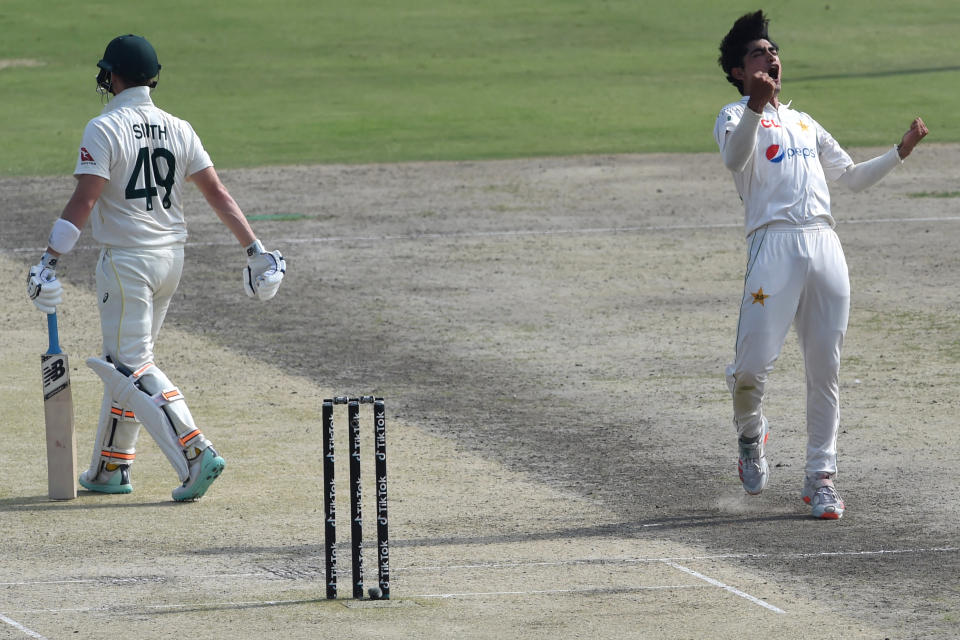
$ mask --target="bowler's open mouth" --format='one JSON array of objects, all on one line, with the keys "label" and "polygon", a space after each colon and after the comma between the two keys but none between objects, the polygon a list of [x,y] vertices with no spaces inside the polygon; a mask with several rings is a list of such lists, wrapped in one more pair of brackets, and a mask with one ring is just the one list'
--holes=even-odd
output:
[{"label": "bowler's open mouth", "polygon": [[779,75],[779,68],[777,67],[773,67],[768,71],[768,75],[773,79],[778,79]]}]

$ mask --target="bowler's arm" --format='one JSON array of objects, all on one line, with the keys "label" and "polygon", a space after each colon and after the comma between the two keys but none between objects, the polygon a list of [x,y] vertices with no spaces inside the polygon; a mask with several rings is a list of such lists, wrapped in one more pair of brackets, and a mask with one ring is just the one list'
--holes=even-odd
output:
[{"label": "bowler's arm", "polygon": [[903,136],[899,144],[884,154],[862,163],[851,165],[836,181],[855,192],[861,191],[875,184],[884,177],[910,155],[918,143],[928,134],[928,130],[921,118],[916,118],[911,124],[910,128]]},{"label": "bowler's arm", "polygon": [[743,170],[752,156],[756,147],[761,114],[746,108],[736,128],[726,133],[722,153],[724,165],[731,171],[736,173]]}]

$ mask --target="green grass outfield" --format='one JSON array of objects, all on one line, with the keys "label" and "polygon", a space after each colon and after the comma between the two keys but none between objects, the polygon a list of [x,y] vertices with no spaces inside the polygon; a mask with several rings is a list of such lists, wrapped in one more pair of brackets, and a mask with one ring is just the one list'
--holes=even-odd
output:
[{"label": "green grass outfield", "polygon": [[[62,174],[71,172],[82,126],[102,108],[94,89],[95,64],[109,39],[126,31],[145,35],[155,44],[164,68],[155,101],[192,122],[220,167],[297,163],[352,163],[634,152],[684,152],[713,150],[712,125],[719,106],[738,97],[716,66],[718,42],[736,16],[759,7],[753,2],[606,0],[170,0],[164,2],[44,0],[1,0],[0,13],[0,119],[2,123],[0,175]],[[781,44],[785,75],[784,99],[814,116],[846,146],[894,143],[916,113],[925,117],[935,142],[960,142],[960,125],[954,114],[960,82],[960,4],[954,0],[774,0],[763,6],[773,19],[771,34]]]}]

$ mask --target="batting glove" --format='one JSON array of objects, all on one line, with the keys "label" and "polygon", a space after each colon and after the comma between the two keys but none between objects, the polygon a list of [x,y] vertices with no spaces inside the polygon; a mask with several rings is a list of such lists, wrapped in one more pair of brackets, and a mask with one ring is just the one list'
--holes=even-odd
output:
[{"label": "batting glove", "polygon": [[62,302],[62,287],[60,282],[56,277],[56,267],[58,259],[45,251],[40,263],[30,268],[27,278],[27,292],[30,299],[39,310],[50,315],[56,311],[56,306]]},{"label": "batting glove", "polygon": [[274,297],[280,285],[285,273],[286,263],[279,251],[266,252],[261,242],[257,240],[246,249],[249,264],[243,269],[243,280],[246,293],[251,298],[255,297],[263,301],[269,300]]}]

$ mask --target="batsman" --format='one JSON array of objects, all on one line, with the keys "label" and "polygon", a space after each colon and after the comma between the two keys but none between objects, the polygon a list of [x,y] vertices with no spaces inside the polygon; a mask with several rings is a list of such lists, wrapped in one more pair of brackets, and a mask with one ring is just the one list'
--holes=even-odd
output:
[{"label": "batsman", "polygon": [[726,377],[733,399],[734,420],[738,435],[740,479],[747,494],[758,494],[766,487],[770,471],[765,449],[770,427],[762,406],[766,383],[792,323],[796,328],[805,365],[807,437],[805,475],[801,496],[817,519],[840,519],[846,507],[836,488],[840,354],[849,316],[850,286],[846,261],[835,229],[827,182],[832,182],[857,192],[871,186],[902,163],[928,131],[921,118],[914,119],[907,132],[884,154],[857,164],[829,133],[809,115],[779,101],[784,70],[777,44],[768,36],[768,21],[761,10],[740,17],[721,42],[719,62],[728,80],[743,97],[721,109],[713,132],[725,166],[729,169],[744,206],[748,256],[737,332],[735,361],[727,368]]},{"label": "batsman", "polygon": [[75,168],[76,188],[51,230],[46,251],[27,276],[27,291],[37,308],[51,314],[62,301],[62,287],[56,276],[59,258],[73,249],[87,220],[101,248],[95,274],[104,356],[86,361],[103,381],[105,389],[89,468],[80,474],[79,483],[91,492],[126,493],[133,491],[131,472],[141,423],[146,428],[177,473],[179,484],[171,493],[174,501],[193,501],[203,496],[225,467],[225,462],[195,423],[183,394],[154,362],[154,344],[181,276],[187,232],[182,202],[185,183],[193,182],[245,252],[247,263],[241,272],[247,296],[265,301],[275,296],[287,268],[279,251],[266,251],[253,232],[243,212],[218,177],[209,156],[190,124],[154,106],[150,92],[157,86],[161,67],[155,49],[145,38],[128,33],[111,40],[97,66],[96,89],[101,96],[113,95],[100,114],[85,126]]}]

